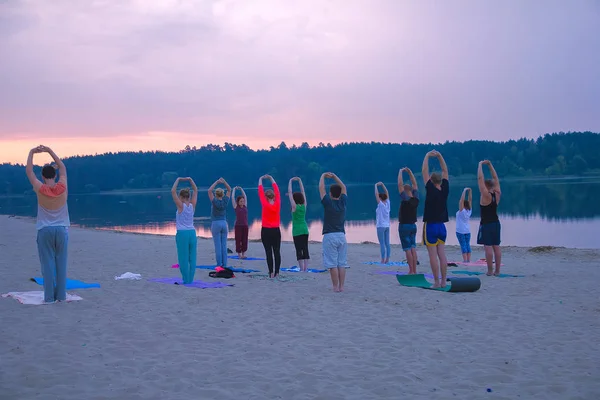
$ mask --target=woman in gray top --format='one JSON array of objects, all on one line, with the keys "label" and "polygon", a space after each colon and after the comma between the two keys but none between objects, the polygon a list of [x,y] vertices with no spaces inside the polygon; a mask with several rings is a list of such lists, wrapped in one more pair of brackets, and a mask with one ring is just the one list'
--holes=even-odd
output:
[{"label": "woman in gray top", "polygon": [[[208,195],[212,205],[211,210],[211,231],[213,238],[215,248],[216,260],[217,266],[226,267],[227,265],[227,245],[228,227],[226,219],[226,209],[230,199],[231,187],[223,178],[220,178],[214,182],[208,190]],[[221,183],[224,185],[226,189],[220,188],[215,189],[216,186]]]}]

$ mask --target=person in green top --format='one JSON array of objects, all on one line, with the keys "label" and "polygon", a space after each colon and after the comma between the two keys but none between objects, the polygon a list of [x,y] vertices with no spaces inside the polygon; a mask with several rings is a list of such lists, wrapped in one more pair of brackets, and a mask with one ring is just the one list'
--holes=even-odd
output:
[{"label": "person in green top", "polygon": [[[303,183],[299,177],[295,177],[290,179],[288,187],[288,194],[291,205],[292,217],[292,234],[297,256],[299,267],[302,272],[306,272],[308,267],[308,261],[310,258],[308,248],[308,242],[309,232],[306,220],[306,198]],[[298,181],[300,188],[300,192],[293,192],[292,187],[294,179]]]}]

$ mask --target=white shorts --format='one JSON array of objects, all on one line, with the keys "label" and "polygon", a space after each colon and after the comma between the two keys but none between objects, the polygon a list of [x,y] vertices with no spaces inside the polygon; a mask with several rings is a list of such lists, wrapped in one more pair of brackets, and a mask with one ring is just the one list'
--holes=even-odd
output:
[{"label": "white shorts", "polygon": [[335,232],[333,233],[328,233],[323,236],[322,249],[323,247],[323,266],[328,269],[339,267],[344,268],[348,268],[347,257],[347,243],[345,233],[341,232]]}]

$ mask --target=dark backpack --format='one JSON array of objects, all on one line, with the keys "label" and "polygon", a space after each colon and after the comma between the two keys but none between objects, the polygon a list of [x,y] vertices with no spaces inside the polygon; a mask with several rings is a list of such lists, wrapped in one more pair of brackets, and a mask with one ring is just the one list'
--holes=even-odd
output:
[{"label": "dark backpack", "polygon": [[232,270],[227,268],[224,268],[224,270],[218,271],[211,271],[209,274],[210,277],[215,278],[223,278],[227,279],[234,278],[235,276]]}]

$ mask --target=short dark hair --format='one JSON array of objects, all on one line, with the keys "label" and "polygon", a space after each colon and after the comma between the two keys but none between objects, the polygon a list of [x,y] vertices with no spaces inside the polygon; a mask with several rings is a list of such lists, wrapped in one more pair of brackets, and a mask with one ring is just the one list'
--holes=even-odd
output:
[{"label": "short dark hair", "polygon": [[388,196],[386,193],[379,193],[379,198],[383,201],[387,200]]},{"label": "short dark hair", "polygon": [[463,207],[468,210],[471,210],[471,206],[469,201],[468,200],[464,200],[463,203]]},{"label": "short dark hair", "polygon": [[342,191],[342,187],[338,184],[332,184],[330,187],[330,192],[331,196],[335,198],[339,198],[341,195]]},{"label": "short dark hair", "polygon": [[432,183],[437,185],[441,184],[442,180],[442,178],[440,174],[436,172],[435,172],[431,174],[430,179]]},{"label": "short dark hair", "polygon": [[305,203],[305,199],[302,193],[300,192],[294,192],[293,195],[294,202],[297,204],[301,204],[301,205]]},{"label": "short dark hair", "polygon": [[45,165],[42,169],[42,177],[46,179],[54,179],[56,176],[56,172],[55,168],[51,165]]}]

